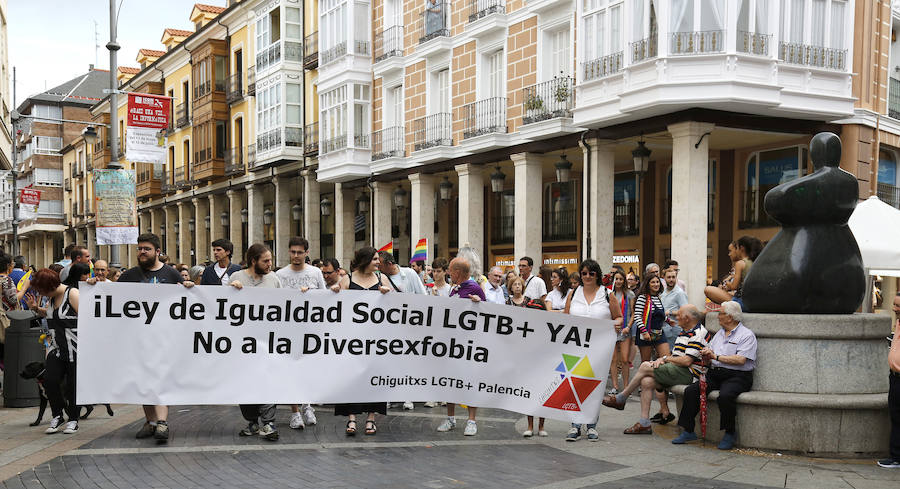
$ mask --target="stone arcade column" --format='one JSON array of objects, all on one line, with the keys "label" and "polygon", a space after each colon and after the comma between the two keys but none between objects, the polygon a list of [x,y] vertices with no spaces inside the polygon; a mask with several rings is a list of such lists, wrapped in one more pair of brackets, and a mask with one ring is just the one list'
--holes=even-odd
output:
[{"label": "stone arcade column", "polygon": [[[201,197],[193,199],[196,230],[194,236],[195,264],[203,264],[207,261],[212,261],[212,254],[210,244],[211,241],[209,235],[214,225],[209,210],[209,200]],[[206,228],[205,218],[210,215],[210,229]]]},{"label": "stone arcade column", "polygon": [[[193,217],[192,209],[193,205],[189,202],[185,200],[179,202],[177,207],[178,211],[179,231],[178,235],[179,251],[177,262],[186,264],[190,266],[194,263],[191,251],[193,244],[192,236],[189,227],[189,220]],[[196,221],[195,223],[195,233],[196,231]]]},{"label": "stone arcade column", "polygon": [[291,191],[291,184],[295,177],[277,176],[273,178],[273,183],[275,188],[274,207],[275,243],[273,252],[276,266],[281,267],[288,265],[290,261],[288,246],[288,242],[294,234],[294,224],[291,213],[291,203],[290,199]]},{"label": "stone arcade column", "polygon": [[[210,229],[208,233],[209,244],[216,239],[225,238],[230,238],[225,234],[224,229],[221,223],[221,215],[223,208],[219,199],[220,195],[214,194],[209,194],[207,197],[207,204],[206,204],[210,218]],[[211,245],[209,252],[211,257]]]},{"label": "stone arcade column", "polygon": [[[395,187],[389,182],[373,182],[374,196],[371,203],[371,209],[374,214],[372,221],[374,228],[374,238],[375,242],[372,244],[376,249],[380,248],[392,240],[391,210],[393,206],[392,199],[392,194]],[[366,241],[372,238],[367,237]]]},{"label": "stone arcade column", "polygon": [[234,251],[232,261],[236,263],[241,263],[246,246],[243,242],[243,237],[241,217],[241,211],[243,208],[243,199],[240,190],[227,190],[226,194],[228,198],[229,218],[229,224],[230,234],[229,239],[232,243],[234,247]]},{"label": "stone arcade column", "polygon": [[542,263],[542,199],[543,195],[542,180],[542,163],[543,159],[540,155],[529,153],[517,153],[509,156],[514,163],[515,207],[516,211],[514,222],[514,252],[516,260],[524,256],[533,257],[535,269],[539,268]]},{"label": "stone arcade column", "polygon": [[614,169],[615,165],[614,150],[614,141],[599,139],[587,139],[591,155],[585,150],[584,166],[586,169],[590,158],[589,174],[586,179],[587,188],[583,202],[589,202],[590,212],[583,215],[583,228],[591,233],[583,232],[582,244],[584,251],[584,258],[592,258],[599,262],[604,270],[612,264],[612,260],[614,248]]},{"label": "stone arcade column", "polygon": [[304,237],[308,240],[310,247],[310,253],[312,257],[326,258],[322,255],[320,225],[320,187],[319,183],[316,179],[314,171],[304,170],[302,176],[304,188],[303,197],[303,229]]},{"label": "stone arcade column", "polygon": [[245,247],[249,248],[250,244],[261,243],[264,241],[264,230],[263,213],[264,209],[263,198],[263,192],[259,185],[250,184],[245,187],[247,192],[248,226],[248,242]]},{"label": "stone arcade column", "polygon": [[708,176],[708,148],[709,136],[701,138],[704,134],[713,131],[713,124],[690,121],[669,125],[668,130],[673,136],[672,174],[672,215],[671,246],[672,258],[678,261],[681,269],[680,277],[687,285],[687,292],[690,303],[700,306],[704,305],[705,296],[703,290],[706,284],[708,216],[707,196]]},{"label": "stone arcade column", "polygon": [[353,223],[355,215],[355,192],[349,189],[345,189],[341,183],[335,183],[334,195],[335,237],[335,251],[336,257],[342,267],[349,271],[350,269],[350,262],[354,255],[354,230]]},{"label": "stone arcade column", "polygon": [[483,167],[470,164],[462,164],[455,167],[459,177],[459,200],[458,223],[459,238],[458,247],[469,246],[480,252],[483,264],[487,262],[484,245],[484,220],[485,216],[484,193],[484,174]]},{"label": "stone arcade column", "polygon": [[167,255],[170,259],[170,263],[174,263],[177,259],[175,255],[176,250],[177,236],[174,229],[174,223],[178,218],[177,207],[173,205],[169,205],[164,208],[165,218],[164,224],[166,231],[166,239],[163,245],[162,253]]},{"label": "stone arcade column", "polygon": [[435,239],[434,227],[435,217],[435,201],[437,197],[435,190],[435,176],[418,173],[408,176],[411,183],[411,239],[410,244],[411,256],[419,239],[423,238],[427,239],[427,263],[434,259]]}]

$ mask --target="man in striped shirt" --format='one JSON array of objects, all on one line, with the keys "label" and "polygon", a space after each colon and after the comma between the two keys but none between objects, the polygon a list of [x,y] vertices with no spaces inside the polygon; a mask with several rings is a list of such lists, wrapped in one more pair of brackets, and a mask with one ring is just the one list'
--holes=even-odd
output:
[{"label": "man in striped shirt", "polygon": [[705,369],[702,363],[701,350],[708,346],[711,336],[704,326],[699,323],[703,316],[698,307],[688,304],[677,310],[678,323],[682,329],[676,340],[673,354],[653,361],[643,362],[627,387],[618,394],[606,396],[602,402],[605,406],[623,410],[626,402],[632,392],[641,386],[641,419],[631,427],[624,430],[624,434],[651,434],[650,407],[654,389],[662,391],[676,385],[693,383]]}]

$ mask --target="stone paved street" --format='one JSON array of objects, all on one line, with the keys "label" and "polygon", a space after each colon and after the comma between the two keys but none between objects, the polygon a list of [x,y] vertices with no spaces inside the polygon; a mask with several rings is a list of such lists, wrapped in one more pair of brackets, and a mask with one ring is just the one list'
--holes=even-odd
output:
[{"label": "stone paved street", "polygon": [[78,435],[43,435],[48,419],[38,428],[27,427],[36,409],[0,409],[0,478],[5,488],[213,488],[285,487],[296,488],[588,488],[715,488],[798,487],[866,489],[900,487],[900,471],[879,470],[871,460],[821,460],[745,451],[721,452],[710,446],[675,447],[668,441],[677,434],[673,427],[657,427],[653,436],[627,436],[620,433],[636,414],[636,403],[629,403],[624,413],[603,411],[599,423],[600,443],[562,441],[567,424],[548,420],[549,438],[523,439],[524,417],[501,410],[479,409],[478,436],[463,437],[463,415],[456,430],[448,433],[436,433],[443,409],[426,409],[417,404],[415,412],[392,410],[378,422],[379,435],[348,437],[343,433],[345,419],[333,417],[330,406],[318,407],[318,425],[295,431],[286,426],[290,413],[286,407],[279,407],[277,419],[281,439],[275,443],[236,435],[244,423],[236,406],[188,406],[171,409],[172,437],[165,445],[133,438],[142,421],[138,406],[116,406],[116,416],[110,419],[101,408],[81,424]]}]

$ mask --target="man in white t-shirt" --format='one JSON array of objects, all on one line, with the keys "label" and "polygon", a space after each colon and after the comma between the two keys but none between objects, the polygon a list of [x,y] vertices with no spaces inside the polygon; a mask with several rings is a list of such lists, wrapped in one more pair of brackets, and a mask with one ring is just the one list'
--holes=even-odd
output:
[{"label": "man in white t-shirt", "polygon": [[547,294],[546,284],[540,277],[532,275],[533,261],[531,257],[525,256],[520,259],[518,267],[520,276],[525,282],[525,289],[523,294],[531,299],[537,299],[543,302]]},{"label": "man in white t-shirt", "polygon": [[[326,284],[321,269],[307,264],[306,259],[309,252],[309,243],[304,237],[294,237],[289,240],[290,265],[279,270],[275,273],[284,288],[297,289],[304,293],[311,289],[326,289]],[[299,404],[291,404],[292,413],[289,426],[294,429],[304,429],[306,425],[315,425],[317,422],[312,405],[307,403],[303,406],[302,415]]]},{"label": "man in white t-shirt", "polygon": [[506,301],[502,286],[503,270],[498,266],[494,266],[489,271],[487,277],[488,281],[485,285],[484,289],[487,300],[488,303],[502,304],[506,304]]},{"label": "man in white t-shirt", "polygon": [[230,276],[242,269],[239,265],[232,263],[233,245],[228,239],[221,238],[214,240],[211,244],[212,250],[215,263],[206,267],[201,277],[200,285],[226,285],[230,284]]}]

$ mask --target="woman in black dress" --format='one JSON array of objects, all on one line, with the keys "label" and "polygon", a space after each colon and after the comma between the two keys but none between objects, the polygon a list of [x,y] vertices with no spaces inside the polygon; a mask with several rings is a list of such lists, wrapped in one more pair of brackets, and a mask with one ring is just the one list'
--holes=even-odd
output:
[{"label": "woman in black dress", "polygon": [[[341,290],[365,290],[378,291],[384,294],[391,290],[389,280],[379,272],[380,259],[377,250],[373,247],[364,247],[356,251],[354,258],[351,263],[350,273],[341,279],[339,286]],[[346,434],[352,436],[356,434],[357,429],[356,414],[367,413],[365,425],[365,435],[376,435],[375,413],[385,415],[387,410],[387,402],[372,402],[368,403],[335,404],[335,416],[349,416],[346,428]]]}]

